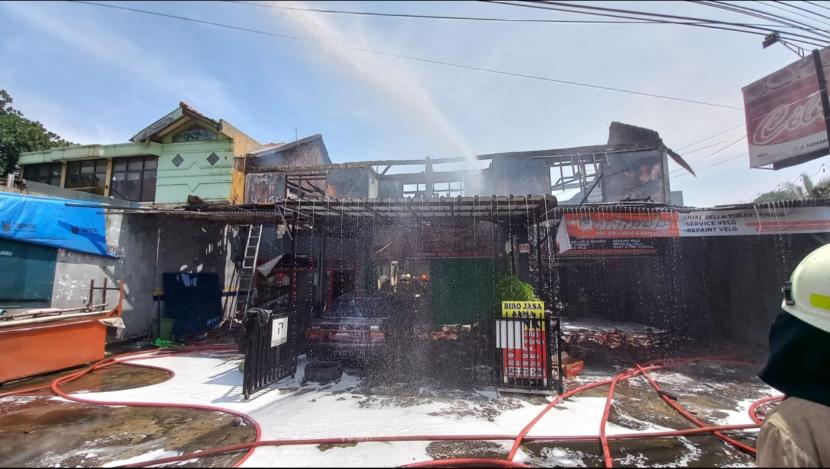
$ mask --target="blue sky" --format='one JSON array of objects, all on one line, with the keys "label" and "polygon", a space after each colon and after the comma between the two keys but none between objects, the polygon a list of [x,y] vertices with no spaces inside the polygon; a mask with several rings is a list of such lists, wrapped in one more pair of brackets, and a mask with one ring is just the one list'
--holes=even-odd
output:
[{"label": "blue sky", "polygon": [[[601,144],[606,141],[609,123],[616,121],[652,128],[674,149],[743,123],[743,111],[697,105],[457,69],[350,51],[342,45],[692,99],[742,107],[741,87],[796,60],[796,55],[779,45],[763,50],[758,36],[671,25],[586,25],[468,22],[334,15],[261,8],[224,2],[130,2],[123,5],[300,37],[305,41],[282,39],[84,4],[0,2],[0,86],[14,95],[16,107],[64,137],[80,143],[120,143],[183,100],[209,116],[225,119],[262,142],[287,141],[321,132],[334,161],[450,156]],[[782,171],[750,169],[744,140],[715,155],[709,154],[742,136],[742,126],[688,150],[718,144],[683,156],[699,171],[697,178],[675,171],[671,189],[684,191],[686,204],[704,206],[747,201],[783,182],[796,180],[802,171],[819,179],[825,170],[824,158]],[[477,2],[309,2],[292,6],[426,14],[575,19],[577,15]],[[684,2],[631,2],[625,8],[748,21],[745,17]]]}]

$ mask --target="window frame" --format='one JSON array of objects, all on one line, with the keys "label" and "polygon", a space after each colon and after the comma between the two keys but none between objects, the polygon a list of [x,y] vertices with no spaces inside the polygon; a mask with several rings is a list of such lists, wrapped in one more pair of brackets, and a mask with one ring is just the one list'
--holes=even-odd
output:
[{"label": "window frame", "polygon": [[[22,178],[28,181],[46,184],[60,187],[63,170],[63,162],[46,162],[24,165],[23,168],[23,174]],[[30,175],[34,169],[37,169],[37,176],[31,177]],[[44,168],[48,169],[47,170],[45,179],[42,174]],[[58,169],[57,174],[54,174],[54,168]]]},{"label": "window frame", "polygon": [[[97,194],[102,196],[106,194],[108,184],[107,177],[108,158],[100,158],[99,159],[75,160],[66,162],[66,177],[64,183],[64,188]],[[73,176],[82,176],[86,174],[91,174],[100,185],[88,186],[74,186],[71,180]],[[85,165],[91,164],[93,169],[92,173],[84,173],[83,170]]]},{"label": "window frame", "polygon": [[[113,159],[109,185],[110,185],[110,195],[118,199],[139,202],[154,202],[157,186],[157,182],[153,183],[152,190],[152,194],[145,194],[145,181],[150,179],[157,181],[158,177],[158,157],[151,155],[141,155],[137,156],[116,158]],[[132,197],[134,194],[120,194],[116,192],[119,183],[129,181],[128,174],[139,174],[137,181],[138,193],[136,197]],[[132,169],[132,164],[141,161],[140,169]],[[147,168],[147,163],[151,161],[155,163],[152,168]],[[116,177],[124,176],[122,180],[116,182]],[[118,168],[119,163],[123,163],[123,169]],[[150,172],[154,173],[152,178],[147,177]]]}]

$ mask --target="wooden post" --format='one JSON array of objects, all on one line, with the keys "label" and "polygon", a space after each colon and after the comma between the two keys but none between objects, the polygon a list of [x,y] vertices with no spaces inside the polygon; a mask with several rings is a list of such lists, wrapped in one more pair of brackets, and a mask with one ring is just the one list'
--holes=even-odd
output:
[{"label": "wooden post", "polygon": [[62,163],[60,180],[59,187],[64,188],[65,186],[66,179],[67,175],[67,163],[68,162],[64,161]]},{"label": "wooden post", "polygon": [[109,197],[110,195],[110,189],[112,176],[113,164],[113,159],[108,157],[107,161],[106,174],[104,184],[104,196]]}]

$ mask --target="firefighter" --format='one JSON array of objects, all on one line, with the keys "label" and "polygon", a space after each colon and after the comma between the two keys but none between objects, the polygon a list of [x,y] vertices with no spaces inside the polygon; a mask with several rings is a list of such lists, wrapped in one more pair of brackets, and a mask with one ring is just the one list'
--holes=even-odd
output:
[{"label": "firefighter", "polygon": [[770,330],[768,360],[758,376],[766,383],[788,396],[764,422],[757,441],[757,462],[760,467],[830,467],[830,243],[811,253],[801,261],[782,290],[784,297],[782,305],[784,312],[780,313]]}]

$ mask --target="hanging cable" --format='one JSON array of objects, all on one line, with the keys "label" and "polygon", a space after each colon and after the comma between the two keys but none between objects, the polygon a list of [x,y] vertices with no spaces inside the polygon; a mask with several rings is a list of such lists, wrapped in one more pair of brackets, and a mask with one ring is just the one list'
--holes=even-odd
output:
[{"label": "hanging cable", "polygon": [[704,138],[679,148],[676,150],[678,152],[702,142],[706,141],[734,130],[746,126],[743,122],[730,128]]},{"label": "hanging cable", "polygon": [[[743,110],[738,107],[685,98],[631,90],[575,81],[558,79],[544,76],[520,73],[449,62],[364,48],[341,45],[336,46],[353,51],[396,58],[412,61],[468,70],[534,80],[539,81],[583,87],[619,93],[629,94],[660,99],[735,110]],[[76,3],[109,8],[145,14],[159,16],[218,27],[308,43],[317,44],[315,40],[248,28],[162,13],[153,11],[95,2],[78,0],[72,3]]]},{"label": "hanging cable", "polygon": [[[816,31],[815,28],[811,27],[800,22],[790,20],[770,12],[766,12],[753,8],[742,5],[716,1],[690,1],[693,3],[729,11],[778,23],[785,26],[790,26],[805,31],[810,31],[819,37],[812,38],[816,40],[825,41],[830,38],[830,34],[821,30]],[[797,37],[808,37],[800,34],[789,33],[790,36]],[[825,45],[826,43],[820,45]]]},{"label": "hanging cable", "polygon": [[830,7],[828,7],[819,2],[808,0],[802,0],[805,2],[803,3],[808,3],[823,9],[830,11]]},{"label": "hanging cable", "polygon": [[[631,19],[661,18],[656,21],[664,21],[675,24],[746,33],[761,36],[766,36],[771,32],[770,28],[754,26],[744,23],[729,22],[709,19],[660,14],[656,13],[608,8],[594,6],[550,1],[546,2],[529,4],[525,3],[494,0],[482,0],[491,3],[548,10],[559,11],[587,15]],[[779,35],[785,35],[788,39],[815,46],[824,46],[818,41],[826,41],[825,37],[819,37],[791,32],[784,33],[779,31]]]},{"label": "hanging cable", "polygon": [[[823,22],[815,18],[818,17],[826,19],[830,19],[830,17],[817,12],[812,11],[792,4],[783,2],[779,0],[775,0],[774,3],[775,3],[797,10],[813,14],[811,15],[813,16],[801,14],[796,12],[790,12],[790,14],[794,14],[798,16],[803,17],[815,22]],[[765,5],[784,11],[788,11],[787,10],[777,5],[773,5],[768,2]]]},{"label": "hanging cable", "polygon": [[[693,163],[698,164],[703,161],[707,160],[716,155],[742,141],[747,137],[743,134],[742,136],[726,145],[713,152],[702,158],[693,162]],[[670,172],[670,174],[684,171],[681,167],[680,169],[676,169]]]},{"label": "hanging cable", "polygon": [[300,8],[287,6],[279,4],[265,4],[258,2],[235,0],[223,0],[229,3],[278,10],[299,11],[330,14],[400,18],[466,21],[498,22],[515,23],[540,23],[596,25],[605,24],[658,24],[652,21],[642,20],[623,21],[601,20],[577,20],[543,19],[507,18],[489,17],[465,16],[431,15],[361,11],[311,8]]}]

